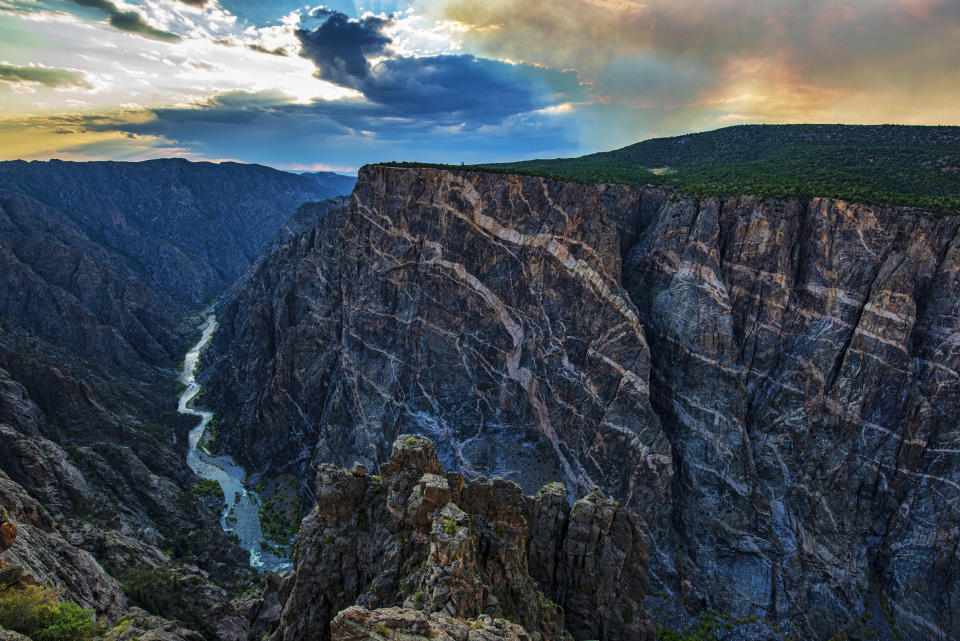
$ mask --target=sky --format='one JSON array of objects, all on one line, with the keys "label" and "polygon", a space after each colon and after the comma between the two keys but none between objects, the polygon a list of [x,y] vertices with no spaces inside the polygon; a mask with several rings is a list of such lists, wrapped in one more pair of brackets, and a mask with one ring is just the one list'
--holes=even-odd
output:
[{"label": "sky", "polygon": [[246,0],[0,0],[0,159],[137,160],[160,157],[255,162],[283,169],[353,171],[365,163],[394,160],[470,163],[571,156],[624,146],[644,139],[751,123],[960,124],[960,0],[368,0],[331,0],[324,4]]}]

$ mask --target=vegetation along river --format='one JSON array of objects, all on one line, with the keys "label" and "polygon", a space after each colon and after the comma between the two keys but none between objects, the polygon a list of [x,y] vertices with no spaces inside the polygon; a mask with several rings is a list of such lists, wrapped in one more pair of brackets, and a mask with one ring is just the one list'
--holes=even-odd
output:
[{"label": "vegetation along river", "polygon": [[257,569],[277,571],[290,568],[290,560],[275,554],[264,539],[259,518],[260,498],[255,491],[245,486],[246,471],[227,455],[212,455],[203,449],[204,434],[214,417],[213,412],[192,407],[191,402],[201,389],[195,378],[198,359],[202,351],[210,342],[217,326],[215,315],[208,310],[200,327],[202,335],[199,341],[187,352],[179,379],[185,388],[179,397],[178,412],[200,418],[199,423],[190,431],[187,458],[188,465],[199,477],[219,483],[223,490],[226,504],[221,517],[221,525],[226,532],[236,534],[241,546],[250,551],[250,564]]}]

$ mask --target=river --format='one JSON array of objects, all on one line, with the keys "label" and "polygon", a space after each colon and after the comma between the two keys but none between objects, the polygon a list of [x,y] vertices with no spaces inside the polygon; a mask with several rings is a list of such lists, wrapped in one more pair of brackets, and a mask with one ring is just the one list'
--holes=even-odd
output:
[{"label": "river", "polygon": [[226,503],[220,521],[225,532],[236,534],[242,547],[250,551],[250,565],[261,570],[283,571],[291,567],[290,560],[279,556],[262,546],[264,539],[261,530],[258,511],[260,499],[256,492],[243,485],[247,472],[228,455],[211,456],[200,448],[204,432],[214,416],[213,412],[192,407],[191,402],[201,389],[195,378],[195,371],[200,353],[210,342],[217,327],[215,315],[208,309],[201,327],[202,335],[199,341],[187,352],[179,379],[185,387],[179,398],[178,413],[199,417],[199,423],[189,432],[187,462],[190,468],[200,477],[218,482],[224,491]]}]

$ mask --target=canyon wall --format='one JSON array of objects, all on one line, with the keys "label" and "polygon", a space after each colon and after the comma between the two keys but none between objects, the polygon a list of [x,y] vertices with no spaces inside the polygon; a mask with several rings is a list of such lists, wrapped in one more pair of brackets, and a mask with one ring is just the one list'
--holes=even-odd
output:
[{"label": "canyon wall", "polygon": [[898,628],[913,639],[960,637],[960,426],[957,419],[960,361],[960,222],[956,217],[934,220],[907,209],[862,206],[833,200],[691,199],[653,190],[572,184],[531,177],[375,166],[364,168],[348,209],[325,214],[314,226],[282,239],[217,309],[223,326],[208,357],[208,398],[218,400],[223,443],[246,463],[265,472],[306,472],[325,463],[383,463],[396,434],[411,431],[434,439],[442,464],[468,476],[503,476],[530,491],[559,478],[577,495],[596,487],[643,512],[652,534],[651,575],[656,589],[683,596],[686,605],[764,619],[797,638],[827,638],[855,620],[870,617],[880,601]]}]

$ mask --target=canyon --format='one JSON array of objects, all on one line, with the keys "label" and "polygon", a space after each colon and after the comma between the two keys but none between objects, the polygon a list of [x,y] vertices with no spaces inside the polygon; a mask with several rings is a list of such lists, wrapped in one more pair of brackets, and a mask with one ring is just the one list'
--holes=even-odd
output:
[{"label": "canyon", "polygon": [[[960,217],[822,198],[699,198],[662,188],[569,182],[536,176],[430,167],[365,166],[349,199],[305,186],[311,180],[225,165],[217,179],[183,161],[155,161],[153,189],[120,188],[94,205],[80,205],[100,171],[117,171],[114,186],[149,180],[129,167],[72,168],[73,187],[27,174],[0,182],[2,283],[0,333],[0,502],[16,521],[17,537],[3,558],[113,622],[122,616],[168,640],[282,641],[411,638],[653,640],[661,629],[724,616],[719,638],[825,640],[837,635],[942,640],[960,636]],[[272,495],[281,479],[291,479],[300,528],[292,545],[292,571],[260,577],[250,572],[248,554],[219,528],[223,499],[202,493],[186,462],[187,432],[195,425],[175,413],[181,357],[196,340],[201,304],[216,295],[217,330],[199,359],[197,405],[217,416],[216,443]],[[219,193],[234,180],[250,190],[166,219],[146,213],[178,206],[163,199]],[[0,163],[2,176],[26,166]]]},{"label": "canyon", "polygon": [[[299,204],[351,190],[353,180],[332,189],[314,177],[302,177],[262,167],[202,164],[173,160],[142,163],[0,163],[0,500],[19,530],[4,558],[17,572],[60,592],[62,596],[112,622],[151,599],[166,616],[179,619],[214,639],[241,639],[247,626],[230,601],[230,593],[251,582],[248,554],[219,527],[219,499],[203,494],[186,460],[187,433],[192,425],[176,413],[180,362],[193,338],[198,301],[220,291],[220,284],[247,267],[247,256],[255,254]],[[246,209],[233,208],[224,193],[252,202]],[[160,629],[167,624],[148,617],[143,621]],[[276,202],[258,204],[258,194]]]}]

